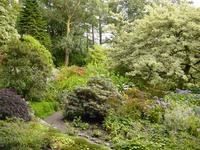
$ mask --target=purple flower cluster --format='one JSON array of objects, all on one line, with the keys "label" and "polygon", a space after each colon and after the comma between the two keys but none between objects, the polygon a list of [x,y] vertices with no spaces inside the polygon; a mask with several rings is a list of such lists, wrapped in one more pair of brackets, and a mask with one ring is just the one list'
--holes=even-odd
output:
[{"label": "purple flower cluster", "polygon": [[192,92],[189,90],[183,90],[176,88],[176,92],[180,94],[188,94]]},{"label": "purple flower cluster", "polygon": [[[156,96],[152,97],[157,100],[156,101],[154,105],[150,106],[147,106],[151,109],[158,108],[159,107],[163,107],[161,108],[165,109],[170,106],[172,105],[169,103],[164,102],[164,98],[159,98]],[[144,110],[148,109],[146,108],[148,107],[144,107]]]}]

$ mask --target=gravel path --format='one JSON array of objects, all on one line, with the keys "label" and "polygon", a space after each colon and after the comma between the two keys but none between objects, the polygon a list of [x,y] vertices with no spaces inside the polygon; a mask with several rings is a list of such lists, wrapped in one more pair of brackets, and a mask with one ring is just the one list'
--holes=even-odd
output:
[{"label": "gravel path", "polygon": [[66,126],[64,120],[63,122],[63,118],[62,111],[58,111],[60,112],[57,112],[50,116],[44,119],[44,121],[51,125],[52,126],[58,129],[63,133],[66,133]]},{"label": "gravel path", "polygon": [[[67,133],[67,126],[63,119],[63,112],[61,111],[57,111],[59,112],[56,112],[52,115],[44,119],[44,121],[53,127],[59,130],[63,133]],[[100,139],[92,137],[86,132],[82,131],[79,131],[77,134],[77,136],[84,138],[89,142],[92,144],[102,144],[109,147],[112,147],[111,144]]]}]

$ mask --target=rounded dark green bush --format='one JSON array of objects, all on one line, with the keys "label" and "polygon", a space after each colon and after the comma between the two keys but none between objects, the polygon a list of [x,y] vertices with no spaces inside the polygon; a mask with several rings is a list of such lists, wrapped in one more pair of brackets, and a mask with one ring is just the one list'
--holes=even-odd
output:
[{"label": "rounded dark green bush", "polygon": [[1,120],[5,120],[7,118],[14,117],[18,118],[22,118],[23,120],[27,121],[31,120],[31,118],[29,114],[29,111],[27,103],[20,97],[22,96],[17,95],[13,90],[7,89],[3,89],[1,90],[0,91],[0,118]]},{"label": "rounded dark green bush", "polygon": [[16,89],[18,93],[29,99],[37,99],[41,98],[44,94],[46,87],[47,78],[51,75],[51,72],[53,64],[51,55],[49,51],[42,45],[37,40],[30,36],[23,36],[21,40],[14,40],[8,43],[8,45],[3,47],[3,54],[4,58],[2,62],[2,72],[0,75],[1,78],[4,83],[4,87]]},{"label": "rounded dark green bush", "polygon": [[75,88],[72,92],[67,95],[67,103],[66,103],[64,115],[66,119],[72,120],[75,118],[80,117],[84,120],[86,121],[93,122],[99,122],[103,121],[107,114],[109,109],[113,108],[117,108],[121,102],[122,98],[121,96],[113,85],[111,81],[107,79],[98,77],[94,77],[88,80],[87,86]]}]

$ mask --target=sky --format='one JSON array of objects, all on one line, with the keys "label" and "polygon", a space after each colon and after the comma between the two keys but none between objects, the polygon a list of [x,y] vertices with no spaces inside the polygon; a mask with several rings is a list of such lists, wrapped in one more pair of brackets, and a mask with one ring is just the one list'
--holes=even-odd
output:
[{"label": "sky", "polygon": [[200,7],[200,0],[193,0],[194,4],[196,7]]}]

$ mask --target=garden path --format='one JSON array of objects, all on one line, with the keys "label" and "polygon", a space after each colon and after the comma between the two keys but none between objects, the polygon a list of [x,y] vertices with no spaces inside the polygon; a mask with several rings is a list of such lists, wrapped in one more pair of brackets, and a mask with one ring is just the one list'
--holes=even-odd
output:
[{"label": "garden path", "polygon": [[[56,112],[50,116],[47,117],[43,120],[47,123],[53,127],[61,131],[61,132],[66,134],[67,132],[67,122],[64,122],[63,117],[63,112],[61,111],[57,111],[59,112]],[[89,143],[94,144],[102,144],[109,147],[112,147],[111,144],[100,139],[92,137],[93,136],[89,135],[89,132],[85,131],[78,131],[77,136],[78,136],[87,140]]]}]

